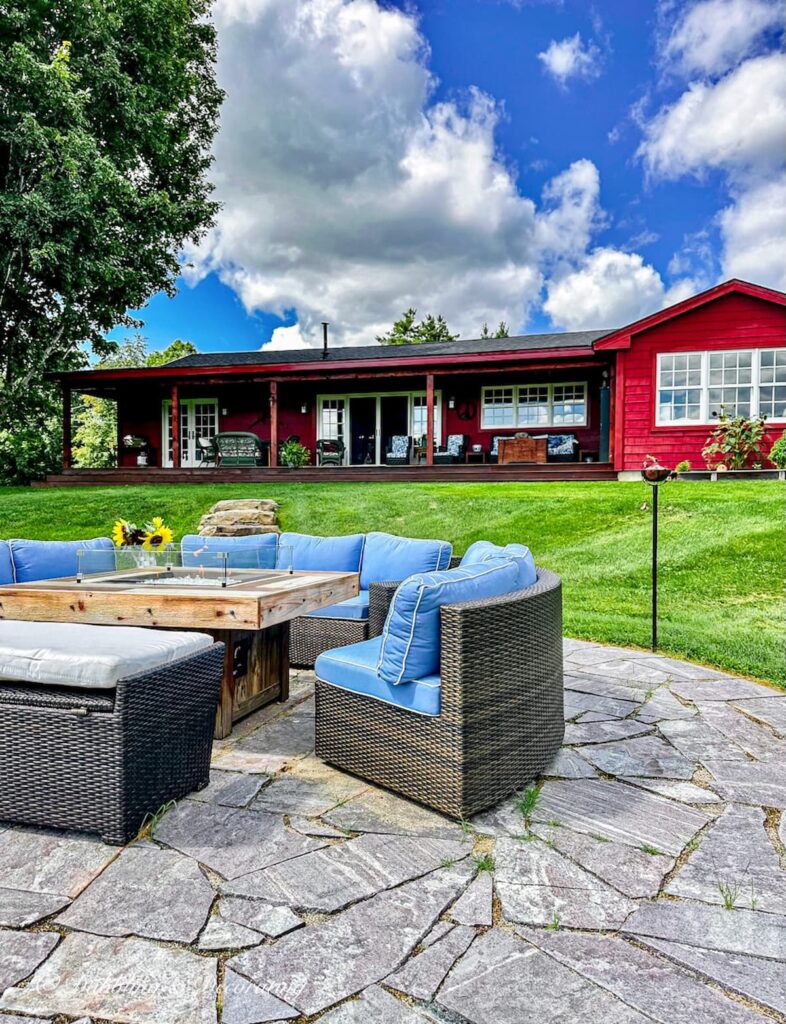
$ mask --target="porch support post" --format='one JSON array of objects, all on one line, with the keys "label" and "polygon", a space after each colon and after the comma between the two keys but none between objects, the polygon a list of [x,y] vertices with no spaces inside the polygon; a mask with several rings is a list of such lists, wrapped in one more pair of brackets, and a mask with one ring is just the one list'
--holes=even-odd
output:
[{"label": "porch support post", "polygon": [[609,371],[604,369],[600,388],[599,403],[599,462],[604,463],[609,461],[610,445],[610,392]]},{"label": "porch support post", "polygon": [[434,374],[428,374],[426,378],[426,397],[427,419],[426,448],[426,466],[433,466],[434,444]]},{"label": "porch support post", "polygon": [[72,454],[71,435],[72,431],[71,408],[72,397],[71,388],[64,384],[62,390],[63,411],[62,426],[63,431],[62,444],[62,460],[63,468],[67,470],[72,467]]},{"label": "porch support post", "polygon": [[171,431],[172,453],[172,467],[179,470],[181,464],[180,414],[179,401],[179,390],[177,384],[173,384],[171,388]]},{"label": "porch support post", "polygon": [[277,381],[273,380],[269,384],[270,390],[269,400],[270,402],[270,450],[269,465],[275,468],[278,464],[278,404]]}]

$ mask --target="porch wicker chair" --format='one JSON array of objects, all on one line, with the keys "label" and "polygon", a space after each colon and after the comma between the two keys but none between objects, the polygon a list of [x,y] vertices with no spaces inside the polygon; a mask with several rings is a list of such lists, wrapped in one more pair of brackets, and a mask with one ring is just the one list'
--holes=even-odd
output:
[{"label": "porch wicker chair", "polygon": [[391,437],[389,446],[385,453],[385,461],[386,465],[408,465],[410,461],[412,446],[412,437],[403,435],[395,435]]},{"label": "porch wicker chair", "polygon": [[491,463],[497,463],[499,453],[498,451],[499,441],[503,439],[508,439],[515,435],[494,435],[489,448],[488,457],[488,461]]},{"label": "porch wicker chair", "polygon": [[268,457],[269,445],[264,442],[255,434],[251,432],[230,431],[219,433],[215,435],[214,441],[217,452],[217,463],[218,467],[237,466],[264,466],[268,464]]},{"label": "porch wicker chair", "polygon": [[341,439],[326,438],[317,440],[315,447],[317,465],[322,466],[330,465],[339,466],[343,465],[345,453],[345,444]]},{"label": "porch wicker chair", "polygon": [[434,452],[433,461],[434,465],[448,465],[462,460],[466,450],[468,438],[463,434],[449,434],[445,446],[438,449]]},{"label": "porch wicker chair", "polygon": [[[324,761],[457,819],[467,818],[502,801],[542,773],[561,746],[564,732],[561,580],[547,570],[539,570],[536,585],[508,595],[441,607],[440,653],[441,709],[438,717],[422,714],[316,680],[316,754]],[[369,630],[380,628],[384,609],[396,585],[371,584]]]},{"label": "porch wicker chair", "polygon": [[218,451],[213,438],[197,437],[196,441],[197,449],[201,456],[200,465],[202,468],[217,467]]},{"label": "porch wicker chair", "polygon": [[581,455],[581,449],[579,441],[575,433],[547,434],[547,457],[549,462],[579,462]]}]

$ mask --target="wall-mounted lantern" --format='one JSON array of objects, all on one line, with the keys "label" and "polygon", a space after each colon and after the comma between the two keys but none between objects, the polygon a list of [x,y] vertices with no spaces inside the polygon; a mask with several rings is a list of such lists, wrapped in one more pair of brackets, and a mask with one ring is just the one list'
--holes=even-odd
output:
[{"label": "wall-mounted lantern", "polygon": [[448,408],[450,409],[454,409],[456,405],[456,400],[454,396],[450,396],[448,399]]},{"label": "wall-mounted lantern", "polygon": [[304,400],[301,405],[301,413],[304,415],[308,414],[309,409],[308,401]]}]

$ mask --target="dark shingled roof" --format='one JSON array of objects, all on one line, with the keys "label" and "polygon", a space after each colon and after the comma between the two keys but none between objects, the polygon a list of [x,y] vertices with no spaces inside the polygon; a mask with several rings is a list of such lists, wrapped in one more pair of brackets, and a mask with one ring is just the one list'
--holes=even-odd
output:
[{"label": "dark shingled roof", "polygon": [[[479,354],[487,352],[517,352],[531,350],[558,350],[564,348],[584,348],[591,350],[593,343],[611,333],[611,329],[605,330],[525,335],[505,338],[469,339],[437,344],[407,345],[375,345],[352,347],[330,347],[325,362],[383,360],[387,358],[420,358],[428,356]],[[169,367],[215,367],[322,361],[322,347],[304,349],[267,351],[263,346],[260,350],[213,353],[200,353],[186,356],[163,365]]]}]

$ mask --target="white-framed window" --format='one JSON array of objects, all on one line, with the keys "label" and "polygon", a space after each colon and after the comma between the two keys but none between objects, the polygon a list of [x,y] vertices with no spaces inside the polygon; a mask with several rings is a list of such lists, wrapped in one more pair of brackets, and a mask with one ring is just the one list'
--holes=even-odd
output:
[{"label": "white-framed window", "polygon": [[786,420],[786,348],[780,349],[753,349],[659,354],[657,365],[656,425],[663,426],[686,424],[709,425],[720,415],[722,407],[727,415],[749,417],[762,415],[774,420]]},{"label": "white-framed window", "polygon": [[345,400],[341,398],[323,398],[321,404],[321,438],[344,441],[345,407]]},{"label": "white-framed window", "polygon": [[[423,393],[416,393],[412,395],[411,408],[411,432],[413,437],[424,437],[427,433],[427,395]],[[433,411],[434,423],[434,436],[438,441],[440,436],[439,425],[440,417],[438,396],[436,394]]]},{"label": "white-framed window", "polygon": [[762,350],[760,354],[759,377],[759,413],[771,419],[786,420],[786,348],[777,350]]},{"label": "white-framed window", "polygon": [[516,389],[511,387],[503,388],[483,388],[483,397],[482,426],[488,428],[514,426],[516,417],[514,404]]},{"label": "white-framed window", "polygon": [[535,429],[557,426],[579,426],[587,424],[587,382],[571,382],[567,383],[542,383],[503,387],[483,387],[481,395],[481,429],[494,429],[499,427]]}]

